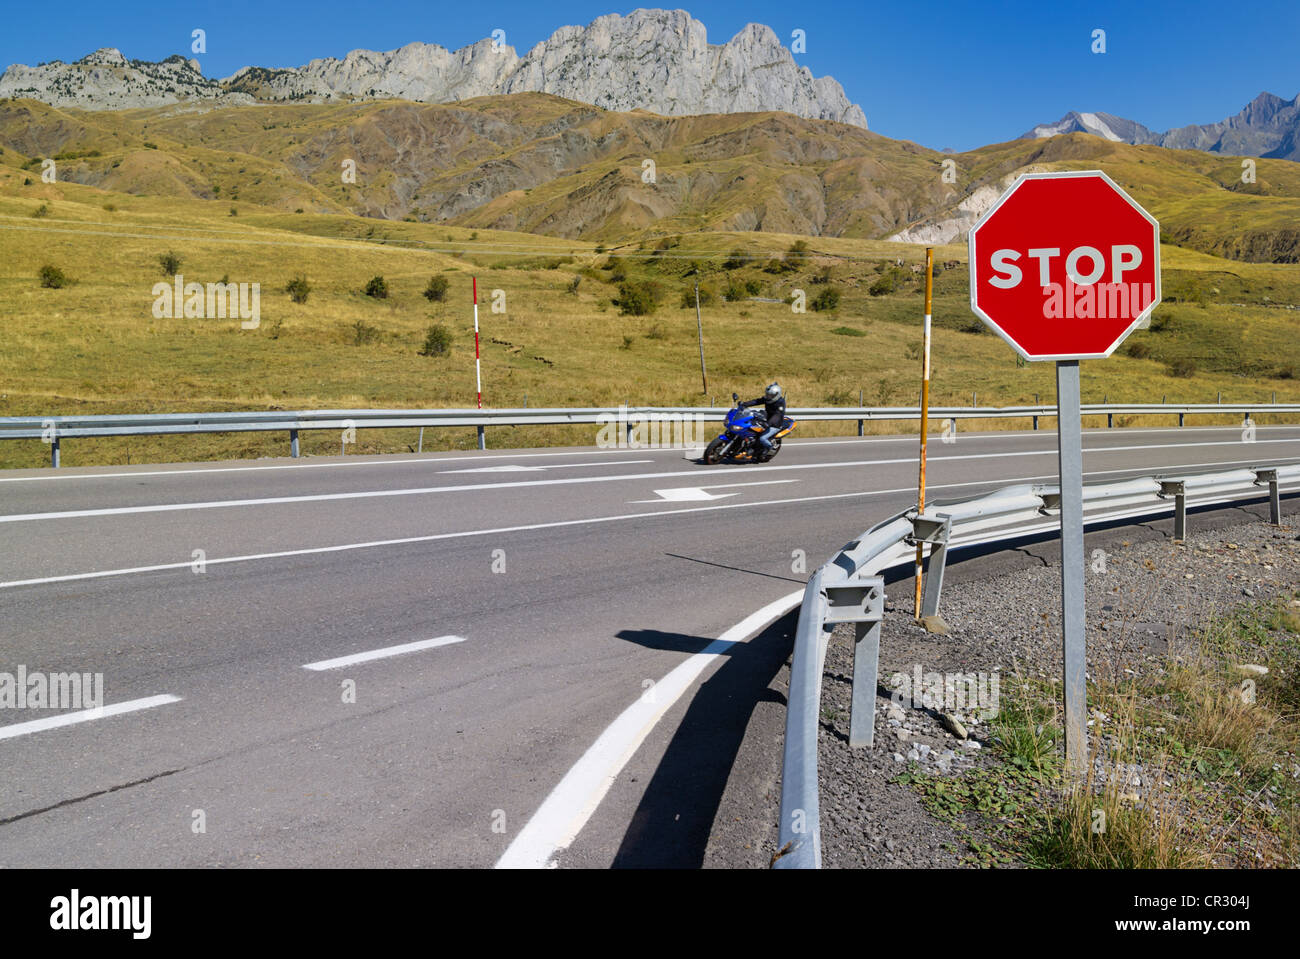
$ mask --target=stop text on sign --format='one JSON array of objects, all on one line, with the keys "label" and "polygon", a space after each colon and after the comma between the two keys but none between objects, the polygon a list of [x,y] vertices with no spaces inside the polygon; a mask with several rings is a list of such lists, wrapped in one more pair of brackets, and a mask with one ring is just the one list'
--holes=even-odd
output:
[{"label": "stop text on sign", "polygon": [[1159,302],[1159,230],[1157,222],[1108,177],[1098,171],[1028,174],[1019,178],[970,231],[971,310],[1028,359],[1078,359],[1108,356]]}]

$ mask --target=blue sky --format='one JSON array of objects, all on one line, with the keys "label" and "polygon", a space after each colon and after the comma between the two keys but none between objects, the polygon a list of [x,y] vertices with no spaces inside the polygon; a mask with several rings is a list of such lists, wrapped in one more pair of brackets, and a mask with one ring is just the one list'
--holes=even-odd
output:
[{"label": "blue sky", "polygon": [[[723,43],[748,22],[767,23],[788,46],[793,29],[805,30],[808,50],[795,58],[818,75],[832,74],[864,109],[871,129],[885,135],[960,150],[1012,138],[1071,109],[1111,112],[1157,129],[1222,120],[1265,89],[1288,99],[1300,92],[1300,1],[1252,0],[1242,4],[1189,2],[1117,3],[1005,2],[772,2],[745,2],[696,2],[683,7],[706,24],[710,42]],[[563,24],[585,24],[601,14],[634,10],[607,1],[453,3],[405,0],[159,3],[65,0],[56,7],[11,8],[0,34],[0,64],[74,60],[101,46],[117,47],[131,58],[154,60],[189,51],[191,30],[205,29],[208,53],[197,57],[208,76],[227,76],[243,65],[296,66],[316,57],[340,56],[357,47],[386,50],[420,39],[454,49],[491,35],[498,27],[521,54]],[[1106,30],[1106,53],[1091,53],[1093,29]]]}]

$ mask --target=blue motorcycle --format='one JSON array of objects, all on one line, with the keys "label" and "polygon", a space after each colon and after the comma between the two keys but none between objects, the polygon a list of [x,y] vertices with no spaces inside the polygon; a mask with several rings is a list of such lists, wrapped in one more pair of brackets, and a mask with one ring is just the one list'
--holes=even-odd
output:
[{"label": "blue motorcycle", "polygon": [[782,439],[794,429],[797,423],[789,417],[785,417],[780,430],[772,439],[770,449],[764,447],[758,440],[769,428],[762,406],[740,409],[738,395],[734,392],[732,398],[738,403],[726,415],[723,432],[709,443],[703,454],[703,462],[709,466],[724,461],[765,463],[774,458],[781,446]]}]

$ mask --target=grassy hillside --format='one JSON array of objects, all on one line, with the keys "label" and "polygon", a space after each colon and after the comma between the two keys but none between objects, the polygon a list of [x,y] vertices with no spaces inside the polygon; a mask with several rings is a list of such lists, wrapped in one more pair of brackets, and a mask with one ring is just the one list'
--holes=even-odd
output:
[{"label": "grassy hillside", "polygon": [[[471,406],[475,397],[469,277],[479,278],[486,403],[497,407],[699,403],[701,399],[694,311],[680,304],[698,276],[713,301],[702,310],[711,394],[724,404],[732,389],[753,395],[772,377],[780,377],[794,405],[845,404],[913,403],[919,375],[920,248],[874,240],[743,232],[708,232],[608,245],[529,234],[318,213],[296,213],[243,201],[234,218],[225,199],[132,195],[71,183],[43,184],[9,154],[0,157],[0,415],[285,408]],[[1168,246],[1164,249],[1167,304],[1150,331],[1133,336],[1149,353],[1084,365],[1084,401],[1228,398],[1300,400],[1296,364],[1300,268],[1291,265],[1239,263]],[[1000,339],[978,331],[969,312],[964,247],[937,249],[937,261],[958,264],[936,277],[935,402],[1020,403],[1054,393],[1051,365],[1021,365]],[[285,436],[72,440],[63,445],[67,465],[286,454]],[[168,279],[158,259],[173,250],[186,281],[261,283],[261,326],[244,331],[237,320],[154,318],[152,286]],[[493,445],[593,441],[591,429],[493,430]],[[405,450],[416,443],[416,430],[362,433],[357,451]],[[0,444],[2,466],[43,466],[49,450],[37,442]],[[781,301],[800,288],[811,303],[827,288],[840,293],[836,308],[796,315]],[[653,314],[633,317],[619,312],[629,286],[659,300]],[[443,324],[454,338],[448,355],[421,356],[426,329]],[[472,446],[473,430],[427,432],[425,449]],[[312,287],[306,304],[293,303],[284,287],[301,273]],[[43,288],[38,275],[49,264],[75,281],[62,288]],[[306,435],[307,452],[338,452],[338,436]],[[446,302],[430,302],[421,294],[435,275],[448,279]],[[386,300],[364,295],[363,286],[381,274],[390,289]],[[490,310],[496,290],[504,294],[505,313]],[[805,424],[803,435],[846,429]],[[804,255],[786,254],[800,239],[808,245]]]}]

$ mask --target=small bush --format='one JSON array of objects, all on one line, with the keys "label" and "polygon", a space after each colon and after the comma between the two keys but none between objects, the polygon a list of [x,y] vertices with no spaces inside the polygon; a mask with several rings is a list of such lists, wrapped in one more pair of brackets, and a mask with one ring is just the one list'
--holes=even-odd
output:
[{"label": "small bush", "polygon": [[305,304],[308,300],[311,289],[310,285],[304,274],[298,274],[290,280],[284,291],[289,294],[293,303]]},{"label": "small bush", "polygon": [[1151,351],[1149,344],[1141,341],[1132,341],[1126,345],[1125,351],[1128,356],[1137,359],[1145,359],[1150,357]]},{"label": "small bush", "polygon": [[41,288],[58,289],[70,285],[73,281],[57,267],[50,265],[41,266],[39,274]]},{"label": "small bush", "polygon": [[168,275],[174,275],[179,272],[183,259],[182,257],[171,250],[158,255],[158,261],[164,273]]},{"label": "small bush", "polygon": [[856,328],[842,326],[830,330],[834,334],[858,337],[862,337],[868,335],[863,331]]},{"label": "small bush", "polygon": [[418,354],[425,356],[443,356],[450,352],[452,340],[452,335],[446,327],[436,323],[428,328],[423,345]]},{"label": "small bush", "polygon": [[1195,375],[1197,369],[1196,364],[1192,360],[1185,358],[1181,358],[1172,362],[1168,367],[1168,374],[1173,377],[1180,378],[1189,378]]},{"label": "small bush", "polygon": [[103,205],[102,209],[110,213],[114,212],[118,209],[116,205],[112,203],[107,203]]},{"label": "small bush", "polygon": [[[683,288],[681,296],[681,309],[693,309],[696,304],[696,291],[694,285]],[[701,285],[698,291],[698,302],[701,307],[712,305],[716,297],[714,292],[709,286]]]},{"label": "small bush", "polygon": [[810,304],[811,308],[818,312],[835,310],[839,304],[841,296],[840,291],[833,287],[827,286],[820,290]]},{"label": "small bush", "polygon": [[630,281],[624,281],[619,288],[619,295],[615,302],[619,306],[621,315],[648,315],[654,312],[656,305],[654,291],[649,283]]},{"label": "small bush", "polygon": [[653,326],[646,332],[645,337],[652,340],[663,340],[667,339],[667,335],[663,329],[657,324]]},{"label": "small bush", "polygon": [[43,203],[32,213],[32,218],[43,218],[48,216],[51,212],[49,206]]},{"label": "small bush", "polygon": [[450,281],[444,276],[436,275],[431,277],[428,284],[423,292],[423,296],[430,302],[445,302],[446,295]]},{"label": "small bush", "polygon": [[234,217],[238,217],[238,211],[236,207],[232,206],[229,210],[229,216]]},{"label": "small bush", "polygon": [[388,286],[383,276],[375,276],[368,281],[363,291],[365,295],[378,299],[386,299],[389,294]]},{"label": "small bush", "polygon": [[376,327],[368,325],[362,320],[358,319],[351,328],[353,345],[358,346],[367,345],[376,341],[380,335],[380,331]]},{"label": "small bush", "polygon": [[888,273],[881,276],[871,284],[868,290],[869,294],[873,296],[878,296],[888,294],[893,292],[895,288],[895,280],[892,273]]},{"label": "small bush", "polygon": [[632,346],[634,341],[633,337],[629,335],[624,335],[622,344],[620,348],[628,351]]},{"label": "small bush", "polygon": [[910,360],[918,360],[921,358],[922,350],[921,346],[914,343],[908,345],[905,349],[905,357]]},{"label": "small bush", "polygon": [[747,296],[745,288],[734,280],[729,280],[723,292],[723,296],[729,302],[737,302],[744,299]]},{"label": "small bush", "polygon": [[746,293],[752,296],[757,296],[761,294],[762,290],[762,283],[758,279],[754,278],[745,281],[744,287]]},{"label": "small bush", "polygon": [[748,256],[744,250],[740,249],[734,249],[728,255],[722,265],[724,270],[731,270],[745,267],[749,262]]}]

